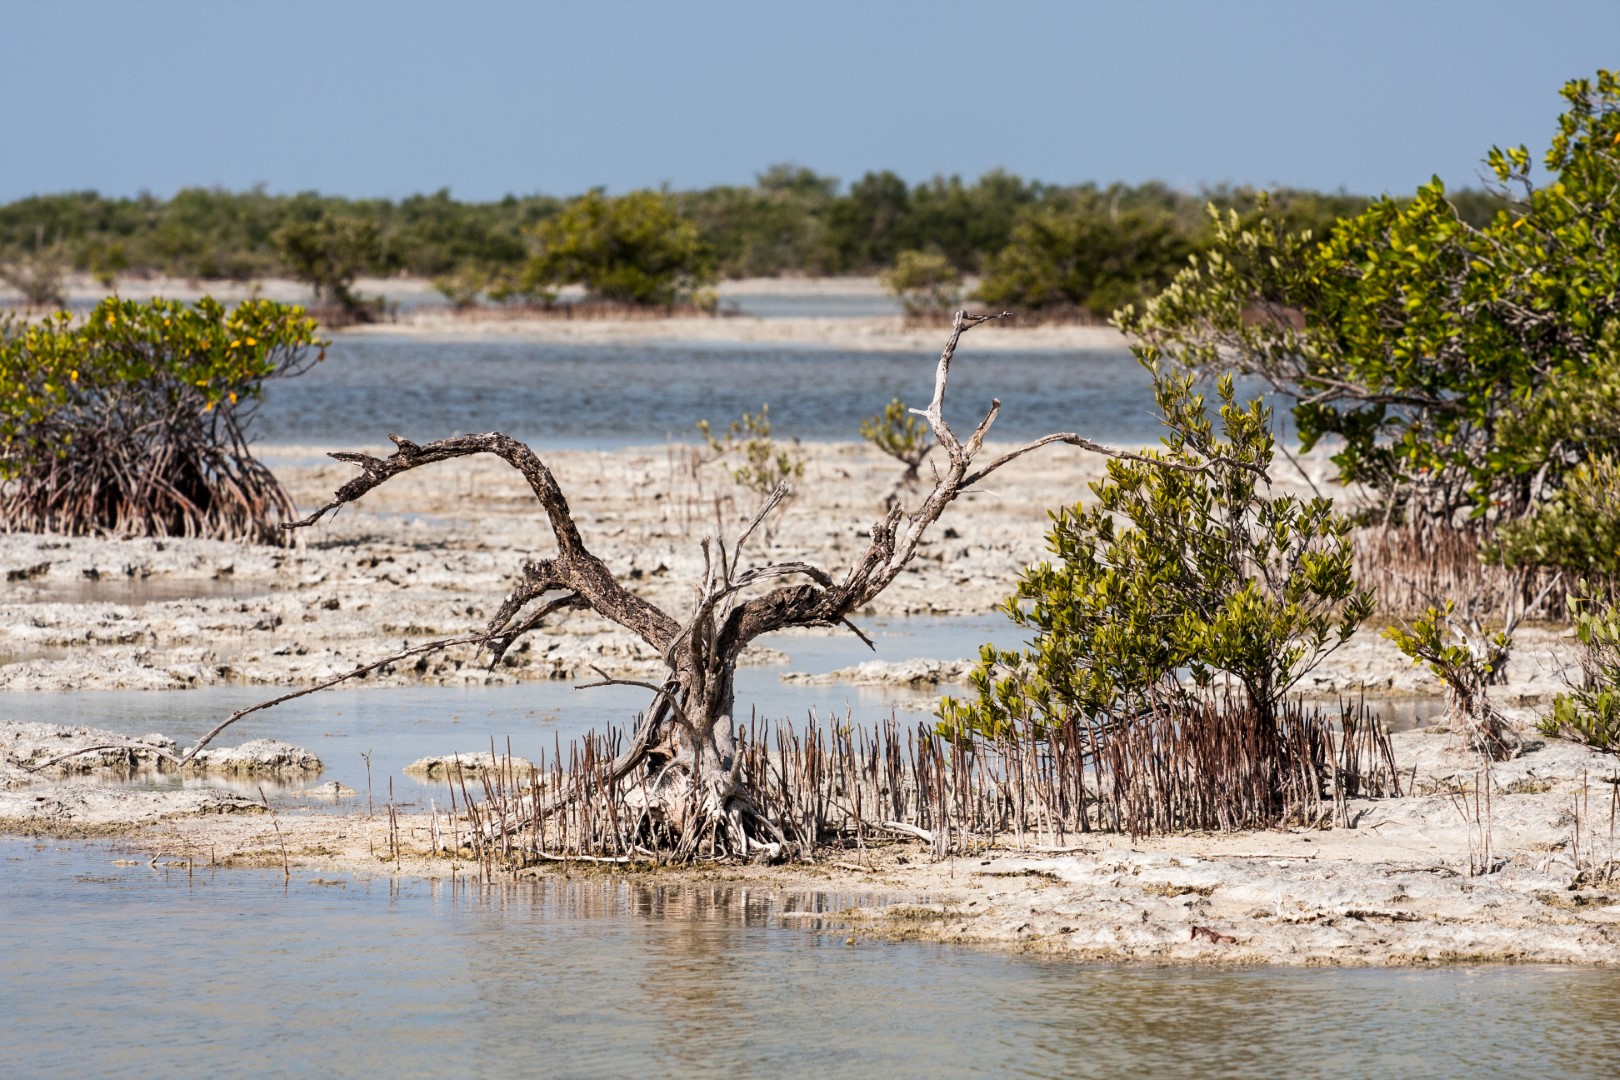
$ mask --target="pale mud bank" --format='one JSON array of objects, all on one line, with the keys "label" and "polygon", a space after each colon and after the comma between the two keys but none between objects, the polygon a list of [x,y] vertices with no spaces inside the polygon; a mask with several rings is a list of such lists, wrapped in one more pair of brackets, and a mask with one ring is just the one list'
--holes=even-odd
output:
[{"label": "pale mud bank", "polygon": [[[447,461],[400,477],[334,517],[297,534],[302,546],[288,549],[177,539],[119,541],[24,534],[0,535],[0,689],[179,688],[225,683],[305,685],[420,642],[476,631],[494,612],[527,561],[554,553],[550,530],[520,475],[496,459]],[[690,448],[675,446],[602,452],[566,451],[545,454],[568,497],[585,539],[629,587],[680,617],[703,570],[701,540],[714,533],[733,538],[758,506],[759,496],[732,483],[725,462],[693,466]],[[1032,456],[999,474],[993,490],[967,495],[946,516],[913,564],[865,615],[984,615],[1003,599],[1018,568],[1040,556],[1049,507],[1079,498],[1101,468],[1096,458],[1065,448]],[[754,561],[810,560],[837,574],[855,559],[901,469],[864,444],[810,444],[799,493],[748,550]],[[501,682],[580,677],[594,665],[620,676],[656,675],[661,662],[644,643],[592,615],[561,615],[514,648],[493,672],[469,647],[370,676],[368,684]],[[270,461],[302,508],[317,506],[357,471],[307,448],[279,448]],[[750,659],[777,663],[783,658],[765,640]]]},{"label": "pale mud bank", "polygon": [[[1075,959],[1173,963],[1329,965],[1394,965],[1494,961],[1584,964],[1620,964],[1620,881],[1611,881],[1615,852],[1609,819],[1615,760],[1571,744],[1534,742],[1521,758],[1489,767],[1442,734],[1396,734],[1396,757],[1414,792],[1402,798],[1351,801],[1348,826],[1142,838],[1111,834],[1025,835],[1022,845],[1003,840],[936,862],[922,844],[903,839],[821,854],[815,864],[676,869],[547,863],[494,877],[496,885],[548,873],[623,874],[672,882],[733,882],[766,888],[867,896],[873,905],[805,917],[805,927],[859,940],[920,940],[989,946]],[[321,880],[480,876],[466,843],[466,822],[408,807],[398,809],[398,857],[391,855],[389,815],[339,784],[318,785],[300,793],[326,806],[320,814],[285,806],[273,816],[252,797],[212,787],[149,791],[57,782],[0,793],[0,829],[39,836],[116,838],[118,849],[176,866],[280,867]]]},{"label": "pale mud bank", "polygon": [[535,767],[534,763],[525,758],[509,755],[499,755],[487,750],[439,754],[418,759],[404,766],[402,770],[406,775],[425,780],[447,780],[465,778],[470,781],[489,775],[511,775],[521,777],[529,776]]},{"label": "pale mud bank", "polygon": [[[304,788],[325,768],[320,758],[306,749],[272,739],[256,739],[233,747],[204,750],[182,767],[175,764],[176,741],[160,733],[131,737],[89,727],[0,721],[0,830],[71,836],[123,835],[160,821],[211,815],[261,812],[264,785],[279,792]],[[343,786],[333,782],[311,789],[314,794],[329,795]]]},{"label": "pale mud bank", "polygon": [[[521,476],[495,458],[448,461],[401,476],[325,522],[297,534],[300,547],[284,549],[199,540],[125,540],[0,533],[0,690],[175,689],[228,683],[291,686],[312,684],[412,645],[475,631],[491,616],[527,561],[555,551],[548,528]],[[702,572],[701,539],[713,533],[734,537],[757,506],[758,496],[731,482],[725,462],[694,466],[688,446],[546,453],[588,542],[629,587],[680,617]],[[1049,508],[1087,496],[1103,460],[1075,448],[1052,447],[1018,461],[947,511],[913,564],[863,615],[984,616],[1004,599],[1019,568],[1043,558]],[[755,561],[810,561],[837,574],[854,560],[900,471],[895,463],[864,444],[809,444],[800,492],[748,550]],[[516,646],[494,669],[469,647],[415,659],[367,676],[367,685],[500,683],[585,677],[594,666],[624,677],[654,677],[662,665],[647,645],[593,615],[561,615]],[[1424,670],[1408,663],[1373,627],[1365,630],[1300,685],[1307,695],[1433,695],[1440,688]],[[1526,708],[1547,702],[1571,661],[1571,638],[1562,629],[1524,629],[1497,700]],[[959,656],[879,656],[836,677],[842,681],[915,687],[922,694],[961,678],[974,654]],[[277,448],[270,461],[302,508],[317,506],[357,470],[322,458],[316,448]],[[779,664],[783,655],[765,638],[744,660]],[[1279,476],[1279,488],[1303,487],[1303,478]]]},{"label": "pale mud bank", "polygon": [[319,775],[325,766],[318,756],[303,748],[269,738],[254,739],[229,748],[205,749],[181,767],[174,760],[182,750],[172,738],[157,732],[133,737],[86,726],[0,720],[0,789],[13,789],[55,780],[83,780],[99,784],[161,778],[165,776],[253,778],[279,780],[284,784]]},{"label": "pale mud bank", "polygon": [[1522,758],[1490,766],[1440,733],[1394,735],[1396,758],[1415,789],[1408,797],[1351,802],[1350,827],[1132,839],[1110,835],[1068,836],[1061,851],[993,852],[918,869],[879,867],[865,876],[873,882],[927,884],[928,900],[873,913],[863,932],[882,938],[993,944],[1076,958],[1186,962],[1380,965],[1468,961],[1502,961],[1607,964],[1620,963],[1620,886],[1611,813],[1616,759],[1572,744],[1534,741]]},{"label": "pale mud bank", "polygon": [[[433,340],[505,339],[625,344],[663,342],[815,346],[861,351],[938,351],[947,330],[908,326],[899,315],[811,315],[580,319],[528,315],[492,306],[457,313],[426,278],[361,278],[354,288],[361,297],[382,297],[395,311],[388,321],[332,331],[337,336],[408,335]],[[757,301],[839,302],[884,302],[890,294],[873,277],[781,278],[722,281],[716,289],[722,306],[747,307]],[[250,282],[200,281],[155,277],[123,279],[115,287],[121,295],[139,299],[154,296],[193,301],[207,294],[228,304],[255,297],[302,305],[310,303],[309,287],[284,278]],[[1078,325],[1020,326],[1012,322],[976,333],[975,349],[1116,349],[1125,347],[1126,338],[1111,327]],[[76,307],[92,306],[107,293],[89,277],[75,274],[68,281],[68,300]],[[583,291],[574,286],[560,291],[560,299],[580,300]],[[968,302],[970,310],[988,310],[984,304]]]},{"label": "pale mud bank", "polygon": [[[354,327],[341,331],[344,336],[405,335],[434,340],[516,339],[525,341],[630,344],[662,342],[807,346],[856,351],[938,351],[949,327],[908,325],[900,316],[675,317],[656,319],[567,319],[506,314],[425,310],[401,315],[397,321]],[[1120,349],[1126,346],[1126,338],[1112,327],[1084,325],[1047,325],[1022,327],[1012,324],[978,332],[974,339],[975,350]]]}]

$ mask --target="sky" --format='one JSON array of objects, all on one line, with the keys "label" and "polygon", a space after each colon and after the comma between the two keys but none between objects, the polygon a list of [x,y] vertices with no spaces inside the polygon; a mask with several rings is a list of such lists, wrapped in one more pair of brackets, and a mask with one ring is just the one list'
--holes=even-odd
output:
[{"label": "sky", "polygon": [[1051,183],[1164,181],[1185,191],[1227,182],[1401,194],[1438,173],[1451,186],[1478,185],[1482,155],[1494,144],[1545,149],[1566,80],[1620,64],[1620,0],[1363,0],[1138,0],[1134,2],[733,0],[458,0],[0,0],[0,200],[71,190],[168,195],[188,185],[396,197],[448,187],[457,198],[483,200],[514,194],[745,184],[772,163],[794,162],[849,182],[869,170],[891,169],[912,182],[955,173],[969,179],[995,167]]}]

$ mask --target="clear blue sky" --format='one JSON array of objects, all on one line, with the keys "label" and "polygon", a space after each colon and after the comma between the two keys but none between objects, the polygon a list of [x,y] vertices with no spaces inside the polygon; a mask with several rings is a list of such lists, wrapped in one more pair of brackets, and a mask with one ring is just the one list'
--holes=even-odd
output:
[{"label": "clear blue sky", "polygon": [[997,165],[1048,182],[1163,180],[1185,189],[1227,181],[1404,193],[1436,172],[1452,184],[1476,183],[1479,159],[1492,143],[1545,146],[1565,79],[1620,65],[1620,0],[1281,2],[1068,2],[609,0],[590,2],[410,2],[406,0],[0,0],[0,200],[87,187],[118,195],[196,185],[393,197],[445,187],[464,199],[519,193],[745,183],[771,162],[793,161],[849,181],[869,169],[891,168],[914,182],[938,173],[974,176]]}]

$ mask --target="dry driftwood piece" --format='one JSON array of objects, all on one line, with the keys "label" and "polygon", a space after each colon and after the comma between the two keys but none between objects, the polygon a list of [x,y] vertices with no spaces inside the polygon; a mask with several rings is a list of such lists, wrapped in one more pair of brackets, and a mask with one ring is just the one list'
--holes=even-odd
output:
[{"label": "dry driftwood piece", "polygon": [[[362,470],[322,507],[286,528],[305,528],[403,473],[444,460],[480,454],[499,456],[525,477],[543,512],[556,548],[555,555],[526,564],[520,579],[481,632],[417,646],[414,653],[470,643],[489,648],[494,661],[552,614],[585,608],[633,632],[661,654],[669,672],[661,684],[637,683],[653,693],[653,701],[630,743],[596,778],[600,784],[636,780],[628,812],[647,830],[651,845],[681,860],[698,856],[783,856],[791,846],[779,824],[761,811],[739,747],[734,711],[734,678],[738,658],[749,643],[766,634],[796,626],[843,626],[867,640],[849,618],[883,592],[911,562],[926,532],[957,497],[1006,464],[1041,446],[1064,442],[1115,457],[1154,460],[1101,445],[1071,432],[1048,435],[981,464],[977,459],[1001,405],[996,400],[965,441],[948,425],[943,414],[953,356],[964,331],[1001,315],[958,314],[936,365],[933,394],[926,409],[912,411],[926,420],[946,461],[935,467],[934,486],[909,514],[898,504],[871,526],[865,549],[841,575],[803,561],[748,565],[742,556],[750,540],[789,494],[788,484],[779,485],[730,544],[716,536],[703,541],[705,572],[689,611],[679,619],[630,591],[588,546],[550,469],[531,448],[501,433],[463,435],[423,444],[390,434],[397,450],[385,459],[358,453],[332,453]],[[532,801],[529,818],[551,812],[579,793],[564,788]],[[511,837],[529,822],[496,816],[485,824],[491,835]],[[256,706],[229,718],[204,738],[209,739]],[[378,665],[374,663],[324,683],[330,686]]]}]

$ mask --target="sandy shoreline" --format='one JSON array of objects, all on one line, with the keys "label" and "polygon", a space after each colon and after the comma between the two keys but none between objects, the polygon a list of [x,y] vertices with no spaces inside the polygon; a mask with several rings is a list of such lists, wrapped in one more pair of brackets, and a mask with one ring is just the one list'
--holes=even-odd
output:
[{"label": "sandy shoreline", "polygon": [[[1620,895],[1591,873],[1606,864],[1610,757],[1549,742],[1483,776],[1481,762],[1438,733],[1396,735],[1399,766],[1418,794],[1352,804],[1355,828],[1131,839],[1117,835],[1042,836],[934,864],[921,845],[901,841],[785,869],[754,866],[645,871],[670,879],[866,893],[885,901],[880,913],[851,914],[836,927],[857,937],[971,942],[1079,958],[1201,963],[1390,964],[1477,960],[1620,963]],[[473,459],[404,476],[305,536],[302,548],[280,550],[198,540],[124,541],[25,535],[0,537],[0,720],[8,691],[225,685],[302,686],[409,641],[465,632],[487,617],[524,559],[546,555],[550,543],[520,477],[499,462]],[[112,838],[147,857],[235,866],[282,866],[283,850],[295,873],[430,876],[470,873],[468,855],[430,854],[432,824],[418,808],[403,811],[405,851],[397,866],[380,856],[387,828],[354,797],[316,784],[305,798],[322,813],[280,809],[273,821],[253,797],[220,786],[126,793],[73,780],[12,777],[0,795],[0,829],[32,835]],[[720,527],[731,533],[755,505],[716,465],[695,468],[674,448],[548,453],[588,541],[631,586],[678,613],[701,564],[698,539]],[[1031,457],[947,513],[916,564],[868,614],[968,615],[991,611],[1019,567],[1041,555],[1047,507],[1079,497],[1100,468],[1098,459],[1064,448]],[[899,468],[860,444],[810,444],[803,490],[760,555],[847,566]],[[658,671],[658,661],[623,633],[583,618],[544,634],[492,673],[462,654],[372,678],[365,685],[502,683],[576,676],[594,665],[630,676]],[[1313,694],[1433,694],[1436,685],[1368,629],[1311,678]],[[1500,696],[1522,722],[1555,691],[1570,650],[1567,633],[1553,629],[1524,633]],[[280,448],[278,471],[302,507],[315,505],[354,471],[304,450]],[[925,696],[961,669],[939,656],[893,659],[846,678],[915,684]],[[1492,874],[1467,875],[1484,837],[1464,795],[1483,784],[1492,790]]]},{"label": "sandy shoreline", "polygon": [[[1442,733],[1395,735],[1397,757],[1416,787],[1409,797],[1350,802],[1350,827],[1132,838],[1113,834],[1027,835],[935,862],[924,845],[903,839],[819,854],[816,862],[787,866],[623,867],[552,861],[493,874],[497,885],[546,874],[592,874],[677,884],[724,884],[863,897],[861,905],[830,915],[806,916],[805,928],[876,940],[915,940],[982,945],[1071,959],[1174,963],[1391,966],[1463,962],[1511,962],[1608,965],[1620,963],[1620,880],[1611,880],[1614,852],[1606,821],[1614,759],[1568,744],[1535,742],[1522,758],[1489,769]],[[270,868],[321,879],[480,877],[470,847],[453,850],[451,821],[409,807],[397,810],[399,854],[391,858],[389,815],[340,785],[315,785],[273,815],[250,795],[212,787],[160,792],[96,787],[57,781],[0,791],[0,830],[30,836],[113,839],[118,850],[174,867]],[[1490,812],[1472,817],[1470,795],[1480,785],[1492,789]]]},{"label": "sandy shoreline", "polygon": [[[775,344],[866,351],[939,351],[948,327],[907,328],[899,315],[750,315],[632,319],[569,319],[527,316],[490,306],[465,312],[454,312],[426,278],[360,279],[354,286],[361,296],[383,296],[399,307],[389,321],[327,332],[331,337],[407,336],[430,340],[519,340],[615,344],[670,343],[764,345]],[[786,277],[724,281],[717,288],[722,307],[778,301],[869,306],[886,302],[889,295],[875,277],[807,278]],[[157,296],[192,301],[206,294],[229,304],[255,296],[298,305],[311,302],[308,287],[290,280],[188,282],[179,278],[124,279],[115,285],[120,294],[137,300]],[[974,348],[987,351],[1010,350],[1121,349],[1126,339],[1109,326],[1060,325],[1020,327],[1015,321],[982,329],[975,335]],[[89,278],[79,275],[68,279],[68,302],[78,309],[94,305],[106,292]],[[563,289],[561,297],[576,300],[578,289]]]},{"label": "sandy shoreline", "polygon": [[[678,317],[659,319],[591,319],[571,320],[428,310],[400,315],[397,321],[349,328],[339,332],[344,337],[402,335],[431,340],[479,340],[508,339],[528,341],[628,344],[660,342],[755,345],[788,345],[858,351],[938,351],[949,328],[908,326],[899,316],[798,316],[760,317],[737,315],[720,318]],[[1127,339],[1111,327],[1075,325],[1007,326],[979,332],[973,342],[978,351],[1124,349]]]}]

